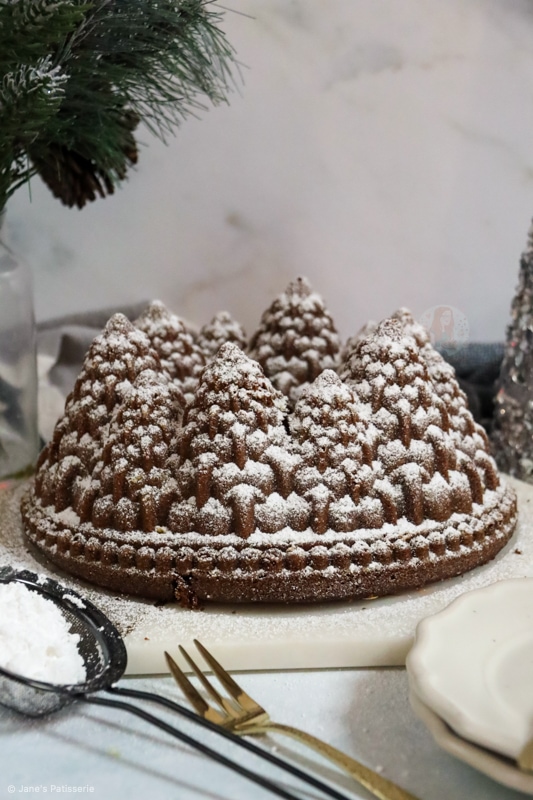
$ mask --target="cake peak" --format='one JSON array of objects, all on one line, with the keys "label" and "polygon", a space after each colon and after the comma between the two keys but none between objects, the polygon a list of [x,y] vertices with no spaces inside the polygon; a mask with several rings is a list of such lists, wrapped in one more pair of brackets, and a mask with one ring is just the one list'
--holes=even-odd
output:
[{"label": "cake peak", "polygon": [[212,318],[210,322],[201,328],[196,340],[197,344],[203,351],[206,355],[207,359],[214,356],[225,342],[232,342],[239,346],[241,349],[245,350],[247,345],[247,337],[243,327],[232,316],[228,311],[220,311]]},{"label": "cake peak", "polygon": [[102,333],[109,336],[114,333],[129,333],[133,331],[134,327],[128,318],[124,314],[117,312],[110,318],[104,327]]},{"label": "cake peak", "polygon": [[241,348],[233,342],[224,342],[213,359],[203,372],[202,381],[208,381],[215,375],[217,384],[227,387],[237,386],[241,387],[256,379],[264,382],[264,372],[256,361],[243,352]]},{"label": "cake peak", "polygon": [[154,321],[164,320],[168,320],[172,315],[170,311],[162,301],[156,299],[151,301],[147,308],[142,313],[137,320],[136,324],[145,319],[150,319]]},{"label": "cake peak", "polygon": [[391,339],[398,342],[404,339],[405,335],[404,326],[399,319],[390,318],[382,321],[375,330],[371,333],[371,337],[376,338],[380,338]]},{"label": "cake peak", "polygon": [[309,280],[304,276],[298,276],[296,279],[290,282],[284,294],[288,296],[295,295],[301,298],[308,297],[313,291]]},{"label": "cake peak", "polygon": [[184,394],[187,401],[191,400],[197,385],[199,376],[205,364],[206,358],[201,348],[196,342],[193,335],[182,319],[173,313],[160,301],[153,301],[135,322],[136,327],[145,333],[153,349],[159,356],[163,370],[171,380],[175,381],[179,388]]},{"label": "cake peak", "polygon": [[336,369],[339,363],[340,341],[334,322],[321,296],[312,290],[306,278],[298,278],[274,300],[262,316],[259,328],[250,340],[249,355],[259,362],[275,386],[294,403],[303,387],[314,380],[325,369]]}]

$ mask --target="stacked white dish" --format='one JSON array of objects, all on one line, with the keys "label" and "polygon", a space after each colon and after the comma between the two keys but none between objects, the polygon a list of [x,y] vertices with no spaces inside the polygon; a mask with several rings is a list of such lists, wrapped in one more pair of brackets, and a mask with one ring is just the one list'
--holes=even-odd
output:
[{"label": "stacked white dish", "polygon": [[427,726],[437,743],[447,751],[505,785],[533,795],[533,775],[520,770],[515,762],[526,743],[533,737],[533,578],[500,581],[484,588],[463,594],[442,611],[422,621],[417,628],[415,643],[408,656],[406,664],[409,678],[411,704],[416,714]]}]

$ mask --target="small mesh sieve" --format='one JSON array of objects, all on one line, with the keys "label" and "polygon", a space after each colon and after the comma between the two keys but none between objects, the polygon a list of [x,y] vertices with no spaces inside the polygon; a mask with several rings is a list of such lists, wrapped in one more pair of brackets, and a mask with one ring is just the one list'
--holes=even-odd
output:
[{"label": "small mesh sieve", "polygon": [[58,606],[69,624],[70,632],[80,636],[78,648],[84,662],[87,678],[84,683],[73,685],[56,685],[18,675],[0,667],[0,703],[30,716],[40,716],[52,712],[82,696],[108,687],[122,676],[127,662],[126,650],[120,634],[107,618],[93,605],[51,579],[41,578],[28,571],[14,572],[10,567],[0,569],[0,583],[16,582],[24,584],[30,591],[38,592]]},{"label": "small mesh sieve", "polygon": [[[13,673],[0,666],[0,704],[26,715],[37,717],[56,711],[62,707],[76,701],[119,708],[139,717],[273,793],[288,800],[298,800],[297,796],[280,785],[224,755],[136,705],[116,699],[116,695],[157,703],[218,734],[316,788],[336,800],[349,800],[342,793],[309,774],[257,746],[205,720],[181,705],[152,693],[112,685],[122,677],[127,663],[126,648],[118,630],[100,610],[75,592],[52,580],[27,571],[15,571],[10,567],[2,567],[0,571],[0,583],[18,582],[23,584],[31,591],[39,592],[58,606],[69,624],[69,630],[80,637],[78,648],[86,669],[86,681],[78,684],[61,685],[44,682]],[[94,696],[99,691],[106,691],[115,697]]]}]

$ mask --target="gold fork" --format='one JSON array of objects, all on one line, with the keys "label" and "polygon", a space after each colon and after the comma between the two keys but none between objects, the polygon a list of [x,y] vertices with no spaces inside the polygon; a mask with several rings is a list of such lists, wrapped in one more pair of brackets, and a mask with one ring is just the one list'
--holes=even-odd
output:
[{"label": "gold fork", "polygon": [[218,705],[220,710],[210,705],[198,691],[169,654],[164,652],[171,673],[186,697],[198,714],[208,720],[228,730],[241,735],[254,735],[276,732],[290,736],[318,752],[340,767],[371,793],[380,800],[418,800],[414,796],[336,748],[305,732],[293,727],[272,721],[267,712],[240,687],[228,673],[199,641],[195,639],[194,643],[201,654],[231,698],[223,697],[206,677],[202,671],[183,647],[179,646],[180,651],[205,689]]}]

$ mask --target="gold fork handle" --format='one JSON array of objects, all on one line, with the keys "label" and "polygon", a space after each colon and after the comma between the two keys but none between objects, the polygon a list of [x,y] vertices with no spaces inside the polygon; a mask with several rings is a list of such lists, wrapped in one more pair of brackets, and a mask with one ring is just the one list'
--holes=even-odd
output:
[{"label": "gold fork handle", "polygon": [[530,739],[523,748],[520,753],[518,757],[517,762],[519,767],[522,771],[529,772],[533,771],[533,739]]},{"label": "gold fork handle", "polygon": [[336,748],[309,734],[296,728],[278,723],[270,722],[266,725],[254,727],[253,724],[240,728],[236,727],[235,731],[241,734],[264,734],[272,731],[288,735],[315,750],[339,766],[371,793],[380,800],[417,800],[416,797]]}]

